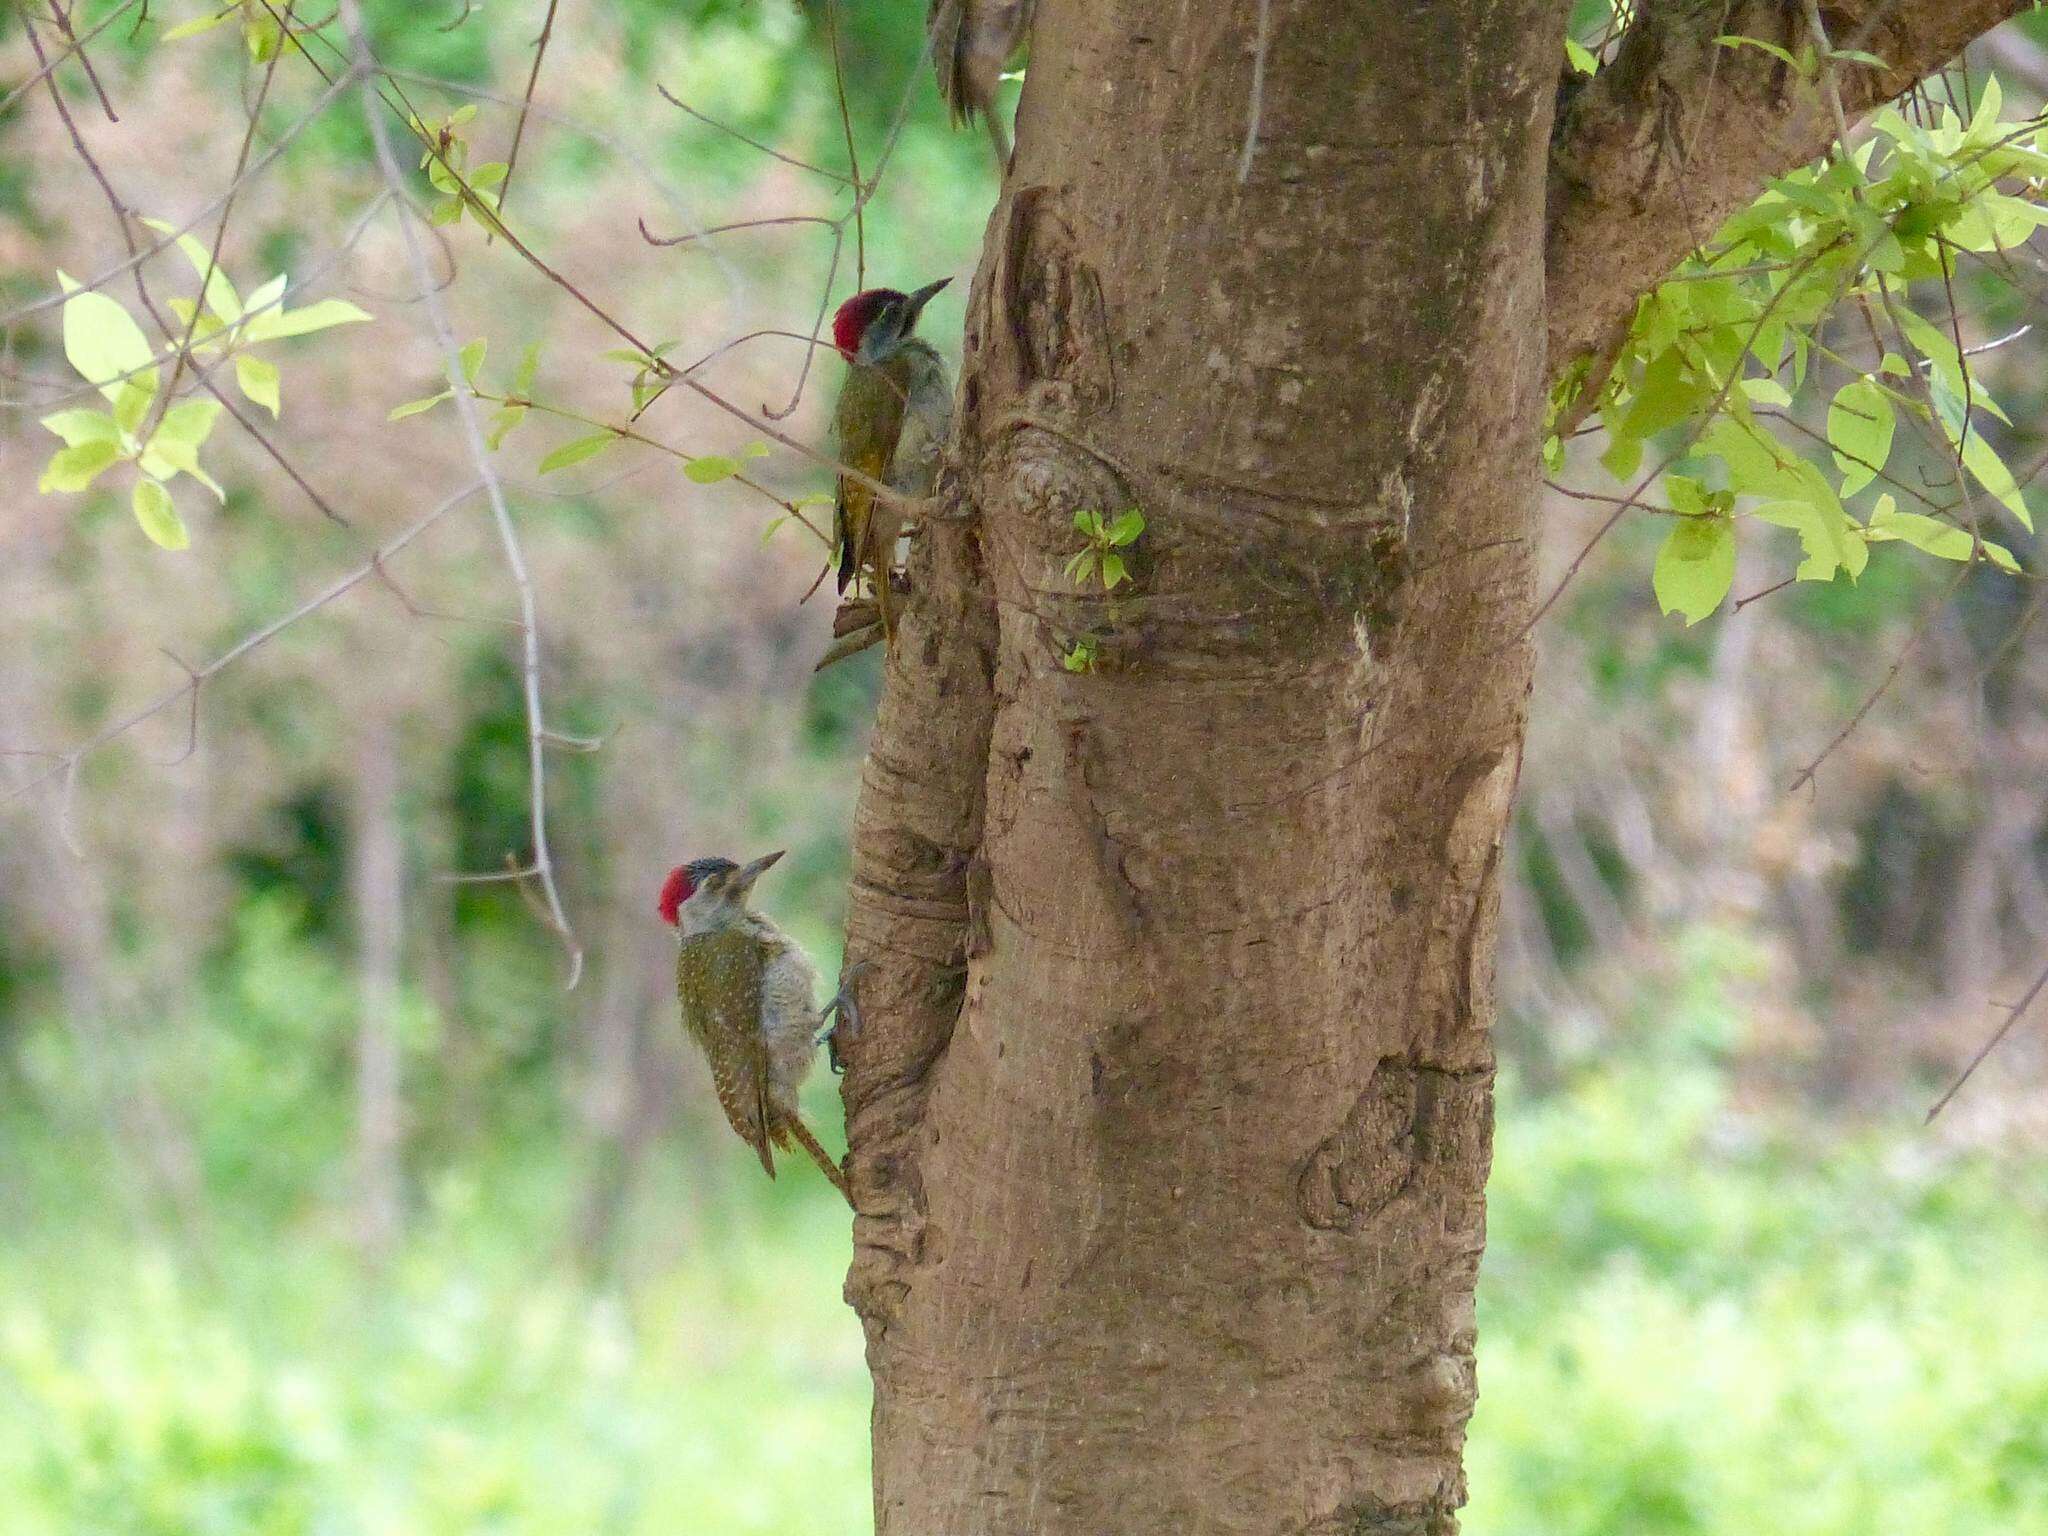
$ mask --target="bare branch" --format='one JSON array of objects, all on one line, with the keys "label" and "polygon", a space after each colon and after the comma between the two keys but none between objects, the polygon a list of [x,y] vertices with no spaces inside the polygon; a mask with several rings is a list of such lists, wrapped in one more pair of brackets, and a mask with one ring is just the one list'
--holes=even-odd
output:
[{"label": "bare branch", "polygon": [[0,117],[4,117],[6,113],[16,102],[74,54],[81,53],[84,46],[110,27],[137,4],[140,0],[124,0],[124,2],[81,36],[77,36],[62,50],[40,64],[39,68],[0,99]]},{"label": "bare branch", "polygon": [[507,158],[505,174],[499,188],[499,206],[501,213],[507,200],[517,166],[524,134],[543,61],[552,36],[559,0],[549,0],[542,30],[536,42],[534,57],[515,125],[514,132]]},{"label": "bare branch", "polygon": [[2008,1010],[2004,1019],[1973,1055],[1961,1071],[1930,1107],[1924,1123],[1931,1124],[1954,1098],[1982,1064],[2010,1033],[2048,984],[2048,967],[2044,967],[2020,999]]},{"label": "bare branch", "polygon": [[392,194],[410,266],[443,359],[463,438],[484,488],[517,596],[521,622],[523,688],[528,724],[528,753],[532,866],[543,895],[547,916],[570,956],[567,986],[573,989],[581,975],[584,953],[563,908],[549,843],[546,808],[546,725],[540,688],[541,650],[535,589],[501,483],[490,454],[445,303],[435,283],[383,113],[385,103],[376,88],[375,65],[356,0],[343,0],[342,9],[357,69],[362,75],[362,103],[382,174]]},{"label": "bare branch", "polygon": [[385,542],[369,558],[285,614],[240,639],[209,662],[193,670],[186,681],[70,748],[54,751],[20,747],[0,748],[0,756],[39,757],[52,760],[52,766],[11,789],[0,800],[0,807],[13,803],[41,784],[59,776],[72,783],[81,764],[95,752],[188,696],[235,662],[378,573],[380,564],[396,554],[483,488],[479,481],[457,491]]}]

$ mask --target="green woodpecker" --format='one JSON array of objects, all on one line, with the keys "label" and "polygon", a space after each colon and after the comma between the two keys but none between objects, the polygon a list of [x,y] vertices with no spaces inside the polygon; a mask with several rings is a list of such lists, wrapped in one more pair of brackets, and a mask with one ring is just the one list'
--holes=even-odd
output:
[{"label": "green woodpecker", "polygon": [[931,0],[928,19],[935,72],[956,126],[981,114],[995,149],[999,171],[1007,167],[1009,152],[1007,137],[993,109],[993,98],[1003,71],[1024,42],[1031,25],[1036,0]]},{"label": "green woodpecker", "polygon": [[[940,451],[951,429],[952,385],[938,352],[912,333],[923,307],[951,280],[943,278],[908,294],[892,289],[869,289],[845,301],[833,321],[834,344],[849,366],[835,414],[839,461],[909,497],[928,497],[936,480]],[[893,640],[895,624],[889,576],[902,520],[899,510],[878,500],[868,486],[842,474],[835,499],[834,541],[840,555],[836,582],[842,596],[857,576],[864,576],[873,592],[884,634]]]},{"label": "green woodpecker", "polygon": [[755,881],[783,855],[778,850],[742,866],[723,858],[702,858],[671,870],[662,887],[658,907],[661,918],[678,930],[677,984],[684,1027],[704,1051],[721,1107],[736,1133],[754,1148],[771,1179],[776,1174],[771,1148],[797,1143],[852,1204],[846,1176],[804,1124],[798,1112],[797,1092],[810,1069],[825,1018],[837,1012],[849,1032],[857,1029],[857,1012],[845,990],[821,1012],[815,1004],[816,973],[800,947],[773,923],[746,905]]}]

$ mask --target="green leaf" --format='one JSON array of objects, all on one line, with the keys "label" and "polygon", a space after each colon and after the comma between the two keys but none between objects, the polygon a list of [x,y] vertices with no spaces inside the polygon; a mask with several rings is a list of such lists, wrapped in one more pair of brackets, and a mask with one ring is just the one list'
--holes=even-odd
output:
[{"label": "green leaf", "polygon": [[122,458],[119,442],[102,439],[95,439],[61,449],[50,459],[38,481],[38,492],[75,492],[85,490],[97,476]]},{"label": "green leaf", "polygon": [[1963,465],[1984,489],[2008,509],[2030,532],[2033,528],[2032,517],[2015,478],[1980,430],[1967,421],[1962,402],[1943,388],[1937,387],[1931,391],[1947,438],[1952,447],[1957,448]]},{"label": "green leaf", "polygon": [[1792,402],[1792,396],[1777,379],[1770,377],[1744,377],[1738,385],[1745,396],[1754,403],[1780,407],[1789,406]]},{"label": "green leaf", "polygon": [[769,457],[772,450],[767,443],[757,440],[745,444],[739,451],[739,457],[748,460]]},{"label": "green leaf", "polygon": [[274,364],[246,352],[236,354],[234,361],[236,377],[240,390],[251,403],[267,408],[275,420],[281,413],[280,373]]},{"label": "green leaf", "polygon": [[77,290],[65,302],[62,313],[63,344],[67,359],[78,373],[110,400],[115,400],[120,387],[112,381],[131,375],[154,390],[156,379],[153,350],[128,312],[110,297],[94,291]]},{"label": "green leaf", "polygon": [[480,338],[460,347],[459,358],[462,376],[473,389],[487,352],[487,339]]},{"label": "green leaf", "polygon": [[530,396],[536,376],[540,354],[540,343],[536,341],[526,346],[512,382],[511,393],[523,397]]},{"label": "green leaf", "polygon": [[239,7],[232,6],[209,17],[203,17],[174,26],[162,34],[159,42],[168,43],[179,41],[185,38],[201,34],[218,26],[238,13]]},{"label": "green leaf", "polygon": [[[176,233],[174,242],[198,276],[205,281],[204,298],[206,305],[223,323],[232,324],[242,317],[243,309],[238,295],[209,248],[189,233]],[[178,227],[165,221],[145,217],[140,221],[160,235],[172,236]]]},{"label": "green leaf", "polygon": [[1663,479],[1663,487],[1666,499],[1674,511],[1686,515],[1701,515],[1709,511],[1704,484],[1694,477],[1668,474]]},{"label": "green leaf", "polygon": [[1806,501],[1771,501],[1758,506],[1752,515],[1767,523],[1797,532],[1804,557],[1794,575],[1801,581],[1831,580],[1838,570],[1846,570],[1854,581],[1867,565],[1868,549],[1861,532],[1837,506],[1831,509]]},{"label": "green leaf", "polygon": [[224,489],[199,464],[196,445],[176,437],[165,438],[160,432],[141,455],[138,462],[145,475],[161,480],[168,480],[181,471],[190,475],[208,488],[218,501],[225,501]]},{"label": "green leaf", "polygon": [[1836,393],[1827,416],[1827,437],[1842,478],[1840,494],[1848,496],[1868,485],[1887,464],[1896,426],[1892,402],[1884,389],[1865,377],[1851,381]]},{"label": "green leaf", "polygon": [[273,315],[278,312],[278,306],[288,285],[286,275],[279,273],[248,296],[244,303],[244,318],[251,319],[258,315]]},{"label": "green leaf", "polygon": [[1723,517],[1682,517],[1677,519],[1658,555],[1653,570],[1653,590],[1663,612],[1683,615],[1689,627],[1713,613],[1728,593],[1735,575],[1736,553],[1732,523]]},{"label": "green leaf", "polygon": [[527,413],[528,407],[521,405],[507,405],[500,408],[494,417],[486,439],[489,447],[494,450],[498,449],[504,440],[523,420]]},{"label": "green leaf", "polygon": [[121,430],[132,433],[138,430],[148,415],[155,396],[157,379],[156,370],[152,370],[124,381],[114,388],[114,417]]},{"label": "green leaf", "polygon": [[[1899,540],[1938,558],[1961,562],[1971,561],[1980,544],[1967,529],[1925,515],[1895,510],[1890,497],[1885,496],[1868,524],[1868,536],[1875,540]],[[2008,549],[1985,539],[1980,545],[1987,558],[2008,572],[2018,573],[2018,562]]]},{"label": "green leaf", "polygon": [[167,440],[189,444],[195,449],[202,445],[211,432],[223,408],[219,401],[211,399],[195,399],[181,402],[169,408],[158,425],[152,444]]},{"label": "green leaf", "polygon": [[410,401],[392,409],[387,417],[387,421],[394,422],[427,411],[443,401],[451,398],[453,392],[449,389],[444,389],[434,394]]},{"label": "green leaf", "polygon": [[1761,39],[1744,36],[1723,34],[1715,37],[1714,42],[1725,48],[1752,47],[1765,52],[1781,60],[1796,71],[1804,73],[1800,61],[1782,46]]},{"label": "green leaf", "polygon": [[1683,358],[1676,345],[1665,349],[1648,364],[1641,383],[1636,390],[1621,429],[1622,434],[1630,438],[1645,439],[1688,418],[1704,403],[1706,392],[1702,384],[1686,375]]},{"label": "green leaf", "polygon": [[1108,543],[1119,547],[1131,545],[1145,531],[1146,521],[1139,508],[1131,508],[1118,516],[1107,530]]},{"label": "green leaf", "polygon": [[683,471],[687,479],[699,484],[711,484],[728,479],[738,473],[739,465],[734,459],[724,456],[708,455],[694,458],[686,463]]},{"label": "green leaf", "polygon": [[1105,553],[1101,560],[1102,577],[1105,590],[1111,590],[1128,579],[1125,563],[1121,555],[1114,553]]},{"label": "green leaf", "polygon": [[1597,71],[1598,63],[1594,54],[1583,45],[1568,36],[1565,41],[1565,49],[1568,61],[1572,68],[1583,74],[1592,75]]},{"label": "green leaf", "polygon": [[277,53],[282,31],[276,21],[266,14],[249,13],[244,16],[244,39],[252,62],[259,64],[266,63]]},{"label": "green leaf", "polygon": [[296,309],[271,311],[251,318],[244,333],[252,343],[304,335],[337,325],[368,321],[374,318],[356,305],[345,300],[329,299]]},{"label": "green leaf", "polygon": [[143,531],[153,542],[168,550],[185,549],[189,544],[189,535],[164,486],[152,479],[142,478],[137,481],[131,500],[132,510]]},{"label": "green leaf", "polygon": [[1065,578],[1077,586],[1086,582],[1094,570],[1097,558],[1095,551],[1091,548],[1081,551],[1070,558],[1064,569]]},{"label": "green leaf", "polygon": [[1879,70],[1888,70],[1890,66],[1880,57],[1862,49],[1832,49],[1827,56],[1833,61],[1857,63]]},{"label": "green leaf", "polygon": [[57,435],[71,448],[93,441],[119,442],[120,428],[111,415],[103,412],[80,408],[58,412],[41,419],[41,425]]},{"label": "green leaf", "polygon": [[607,430],[590,434],[570,441],[558,447],[542,459],[538,472],[544,474],[591,459],[618,440],[616,434]]}]

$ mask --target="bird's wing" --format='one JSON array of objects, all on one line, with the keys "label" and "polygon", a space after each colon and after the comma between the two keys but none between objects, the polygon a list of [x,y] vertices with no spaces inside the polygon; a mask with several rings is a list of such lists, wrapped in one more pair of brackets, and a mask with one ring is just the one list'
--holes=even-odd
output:
[{"label": "bird's wing", "polygon": [[[880,368],[858,365],[851,366],[839,401],[836,423],[841,462],[877,481],[886,483],[901,430],[906,398],[904,386]],[[842,474],[837,481],[834,518],[834,542],[839,554],[837,588],[842,594],[870,555],[866,547],[873,496],[868,487]]]},{"label": "bird's wing", "polygon": [[686,936],[678,948],[678,987],[684,1026],[704,1051],[720,1104],[736,1134],[753,1146],[771,1178],[775,1172],[770,1143],[772,1125],[766,1102],[767,1064],[759,1024],[764,955],[759,943],[743,930],[730,929]]}]

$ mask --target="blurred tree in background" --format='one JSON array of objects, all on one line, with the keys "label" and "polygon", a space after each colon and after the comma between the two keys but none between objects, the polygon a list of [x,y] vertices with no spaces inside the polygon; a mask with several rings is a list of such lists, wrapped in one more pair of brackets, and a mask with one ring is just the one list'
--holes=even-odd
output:
[{"label": "blurred tree in background", "polygon": [[[826,960],[843,926],[852,794],[881,675],[875,657],[810,676],[829,629],[809,537],[731,482],[685,488],[663,457],[631,447],[543,476],[539,461],[580,429],[529,419],[502,454],[541,608],[549,725],[602,748],[549,754],[550,833],[587,975],[565,992],[562,951],[512,883],[470,881],[529,849],[528,742],[513,594],[480,503],[435,521],[388,561],[370,557],[473,475],[448,420],[385,418],[443,383],[442,364],[353,93],[327,104],[237,196],[219,260],[246,293],[274,271],[365,308],[373,323],[275,344],[284,414],[268,427],[335,521],[249,439],[218,430],[220,507],[179,494],[194,548],[172,557],[141,539],[122,485],[80,497],[27,495],[55,443],[36,423],[69,390],[53,273],[89,278],[120,257],[105,200],[40,88],[19,13],[0,11],[0,482],[15,487],[0,578],[0,1274],[0,1532],[852,1532],[869,1521],[860,1335],[836,1297],[850,1249],[828,1188],[800,1172],[769,1186],[733,1149],[674,1034],[670,944],[650,912],[659,873],[681,855],[790,846],[769,903]],[[2048,1530],[2048,1356],[2026,1322],[2046,1301],[2039,1039],[2018,1033],[1932,1135],[1903,1130],[2035,974],[2048,924],[2043,661],[2022,638],[2028,587],[1882,545],[1857,585],[1800,586],[1685,630],[1660,615],[1646,577],[1665,529],[1646,518],[1599,544],[1541,626],[1541,692],[1505,871],[1501,1037],[1510,1072],[1492,1200],[1470,1531]],[[770,0],[612,1],[557,26],[506,200],[514,232],[664,341],[812,329],[834,236],[824,225],[767,225],[665,248],[645,240],[825,206],[835,185],[664,102],[654,88],[800,162],[841,168],[846,151],[824,18]],[[211,231],[264,77],[241,19],[177,42],[163,33],[215,10],[93,2],[71,13],[95,68],[55,73],[93,155],[143,213]],[[981,139],[951,131],[922,61],[923,4],[848,7],[838,39],[856,143],[894,155],[830,292],[969,271],[997,186]],[[597,354],[616,341],[472,220],[431,250],[459,338],[488,340],[487,383],[540,342],[539,396],[609,413],[634,370]],[[365,7],[379,54],[429,122],[473,102],[479,159],[506,154],[545,8],[375,3]],[[349,591],[32,791],[31,776],[338,578],[367,571]],[[1980,360],[2006,414],[2005,461],[2038,461],[2042,352],[2031,334]],[[707,365],[721,393],[765,415],[790,404],[803,344],[768,336]],[[2048,96],[2032,33],[1992,37],[1952,86],[1964,110],[1994,62],[2015,118]],[[1971,275],[1957,303],[1975,345],[2024,324],[2039,261],[2020,247],[2010,283]],[[663,440],[732,455],[756,434],[680,394],[657,408]],[[1554,583],[1608,511],[1557,495],[1545,506],[1543,568]],[[321,79],[294,66],[267,88],[259,153],[321,100]],[[1784,791],[1904,655],[1816,793]],[[829,358],[779,428],[821,442]],[[778,455],[760,473],[781,497],[817,492],[826,473]],[[963,281],[933,306],[932,336],[960,335]],[[175,250],[146,269],[165,294],[193,288]],[[835,1094],[816,1082],[806,1104],[836,1145]],[[1746,550],[1737,596],[1775,582]],[[1825,399],[1791,411],[1824,434]]]}]

